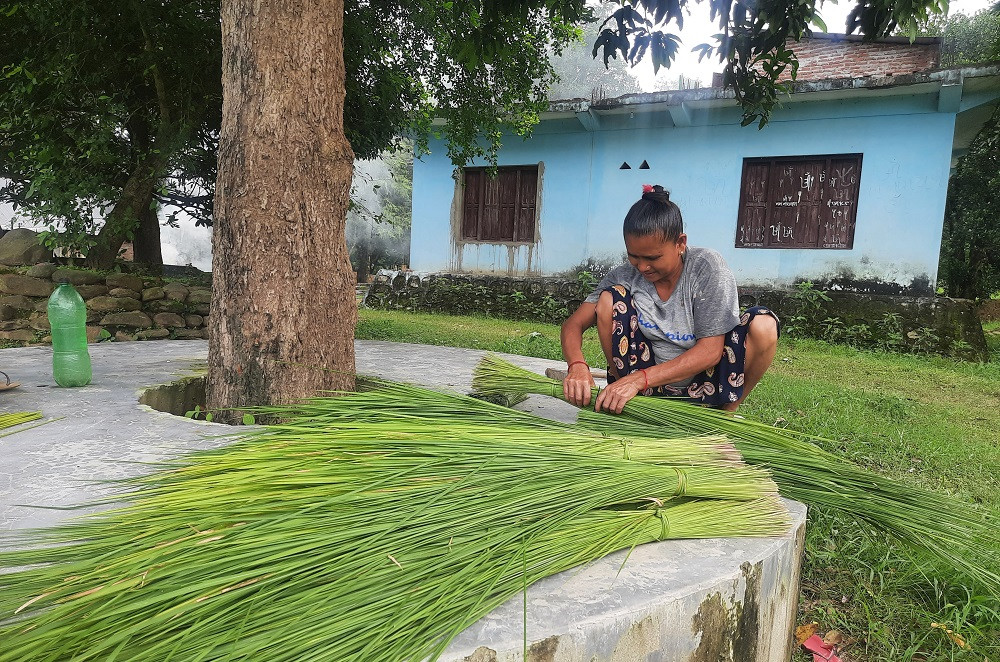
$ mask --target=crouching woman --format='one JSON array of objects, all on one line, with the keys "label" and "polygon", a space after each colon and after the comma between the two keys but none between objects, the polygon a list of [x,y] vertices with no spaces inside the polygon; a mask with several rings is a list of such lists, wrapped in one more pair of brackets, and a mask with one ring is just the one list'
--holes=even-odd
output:
[{"label": "crouching woman", "polygon": [[569,372],[562,385],[566,399],[579,406],[589,406],[595,384],[582,352],[583,331],[596,325],[608,368],[608,385],[596,398],[595,409],[618,413],[636,395],[685,397],[697,403],[735,412],[772,363],[779,333],[778,318],[768,309],[754,306],[740,315],[735,277],[716,250],[688,246],[680,210],[662,187],[646,185],[642,197],[625,216],[623,231],[628,263],[613,269],[562,326],[561,341]]}]

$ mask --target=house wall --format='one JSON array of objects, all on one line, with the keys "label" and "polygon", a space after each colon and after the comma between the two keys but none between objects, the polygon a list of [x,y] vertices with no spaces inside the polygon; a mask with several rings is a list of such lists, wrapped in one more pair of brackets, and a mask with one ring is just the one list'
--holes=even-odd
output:
[{"label": "house wall", "polygon": [[[526,141],[514,138],[501,150],[500,165],[544,163],[541,195],[539,244],[528,247],[458,243],[451,229],[450,207],[457,189],[443,143],[431,142],[432,153],[414,163],[412,263],[414,270],[509,274],[559,274],[591,260],[618,262],[624,257],[620,223],[631,204],[640,197],[642,183],[662,183],[682,210],[690,244],[716,248],[725,258],[743,286],[786,287],[801,279],[872,292],[922,294],[934,291],[955,119],[954,113],[939,113],[933,96],[873,99],[862,105],[841,100],[797,104],[779,112],[764,130],[738,126],[738,108],[692,114],[692,127],[676,127],[655,114],[639,113],[601,121],[616,128],[589,132],[565,123],[546,130],[544,121],[536,136]],[[863,156],[854,247],[848,250],[734,248],[743,158],[862,152]],[[842,113],[865,113],[864,117],[841,117]],[[651,169],[636,169],[644,159]],[[623,160],[634,168],[620,171]]]}]

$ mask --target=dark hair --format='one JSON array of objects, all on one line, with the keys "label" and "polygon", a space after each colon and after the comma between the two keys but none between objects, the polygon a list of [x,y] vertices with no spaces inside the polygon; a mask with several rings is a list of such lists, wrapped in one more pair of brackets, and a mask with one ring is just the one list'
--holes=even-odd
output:
[{"label": "dark hair", "polygon": [[667,241],[676,241],[683,232],[683,221],[679,207],[669,199],[669,192],[659,185],[644,186],[644,192],[641,199],[632,205],[624,220],[623,231],[624,235],[643,236],[659,234]]}]

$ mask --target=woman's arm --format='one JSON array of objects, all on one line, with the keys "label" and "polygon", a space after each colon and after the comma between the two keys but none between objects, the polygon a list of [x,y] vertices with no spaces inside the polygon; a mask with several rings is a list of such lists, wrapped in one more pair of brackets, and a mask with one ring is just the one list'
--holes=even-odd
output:
[{"label": "woman's arm", "polygon": [[617,380],[601,391],[595,403],[595,411],[604,410],[615,413],[620,413],[627,402],[646,388],[660,386],[686,380],[719,363],[724,347],[725,335],[719,335],[698,339],[695,345],[675,358],[642,371],[637,371]]},{"label": "woman's arm", "polygon": [[585,362],[582,346],[583,333],[589,328],[596,324],[596,304],[584,302],[563,324],[561,330],[561,344],[564,358],[570,365],[567,376],[563,382],[563,392],[568,401],[577,406],[588,406],[591,399],[591,389],[596,386],[588,365]]}]

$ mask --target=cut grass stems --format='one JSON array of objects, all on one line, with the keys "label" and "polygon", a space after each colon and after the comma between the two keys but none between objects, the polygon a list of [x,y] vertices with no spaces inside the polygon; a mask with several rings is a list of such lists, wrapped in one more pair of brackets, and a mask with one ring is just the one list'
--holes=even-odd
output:
[{"label": "cut grass stems", "polygon": [[[465,412],[511,411],[479,400],[384,384],[372,391],[260,411],[282,423],[252,432],[224,448],[196,453],[163,466],[160,472],[121,483],[129,505],[14,538],[21,550],[0,554],[0,654],[0,660],[291,660],[417,661],[438,656],[456,634],[532,581],[637,544],[668,538],[781,535],[789,524],[767,471],[740,465],[730,454],[716,455],[716,441],[690,443],[678,463],[668,450],[639,440],[630,451],[612,441],[596,452],[600,435],[568,426],[551,426],[514,411],[506,419],[517,423],[477,431]],[[702,465],[692,466],[687,455],[703,450]],[[410,393],[414,398],[386,400],[386,394]]]},{"label": "cut grass stems", "polygon": [[[783,496],[803,502],[809,506],[822,506],[845,512],[898,541],[914,553],[914,560],[933,571],[934,567],[925,565],[928,559],[958,569],[961,574],[996,597],[1000,597],[997,554],[1000,549],[1000,540],[989,514],[969,503],[877,475],[826,451],[810,441],[811,437],[736,417],[720,411],[691,405],[687,401],[637,396],[627,403],[622,414],[611,423],[608,415],[582,411],[577,426],[598,431],[610,428],[628,438],[659,437],[668,434],[720,434],[728,436],[749,464],[769,468]],[[563,399],[562,383],[520,368],[495,356],[486,356],[475,370],[474,387],[481,393],[537,393]]]},{"label": "cut grass stems", "polygon": [[35,420],[40,419],[42,415],[41,412],[16,412],[0,414],[0,429],[4,429]]}]

